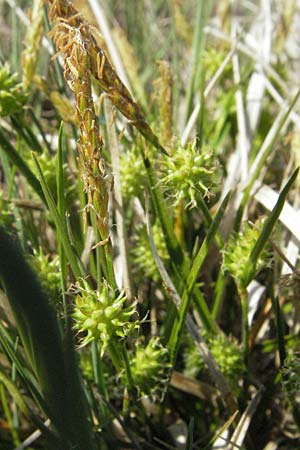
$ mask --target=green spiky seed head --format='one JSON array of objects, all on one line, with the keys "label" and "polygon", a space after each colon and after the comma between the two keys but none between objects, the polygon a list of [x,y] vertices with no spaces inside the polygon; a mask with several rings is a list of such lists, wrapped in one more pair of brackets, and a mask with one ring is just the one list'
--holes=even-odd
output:
[{"label": "green spiky seed head", "polygon": [[[243,353],[240,344],[232,337],[221,333],[217,334],[219,335],[208,337],[207,342],[208,346],[218,365],[222,373],[225,375],[229,382],[233,387],[237,386],[237,382],[242,375],[244,370]],[[197,347],[193,345],[189,345],[184,353],[185,369],[186,376],[196,377],[204,368],[204,362]]]},{"label": "green spiky seed head", "polygon": [[153,401],[163,397],[164,388],[169,378],[170,363],[168,350],[162,346],[158,337],[152,337],[145,347],[139,343],[137,344],[135,353],[130,362],[133,380],[141,395],[148,395]]},{"label": "green spiky seed head", "polygon": [[217,160],[214,154],[210,149],[203,147],[201,151],[197,150],[196,141],[183,147],[179,145],[176,149],[173,149],[171,156],[165,159],[162,164],[162,178],[161,182],[165,188],[170,197],[175,199],[175,205],[184,202],[189,208],[197,207],[197,196],[200,192],[203,196],[210,197],[212,193],[212,189],[217,185],[217,176],[216,172],[218,165]]},{"label": "green spiky seed head", "polygon": [[[229,272],[234,279],[239,289],[240,288],[245,288],[247,284],[249,265],[249,257],[254,246],[261,232],[263,224],[263,220],[259,220],[254,224],[246,223],[242,232],[237,233],[233,233],[223,251],[223,272]],[[267,248],[265,247],[261,253],[256,266],[256,273],[268,266],[269,260],[269,253]]]},{"label": "green spiky seed head", "polygon": [[138,197],[144,192],[147,181],[147,176],[141,156],[139,153],[137,148],[134,145],[131,150],[121,155],[120,166],[121,186],[123,195],[125,199],[131,199],[134,197]]},{"label": "green spiky seed head", "polygon": [[60,264],[58,254],[50,259],[50,256],[44,254],[42,249],[40,247],[39,253],[35,252],[35,254],[29,258],[29,264],[33,267],[39,278],[42,286],[45,291],[49,297],[51,303],[55,306],[59,306],[62,297],[61,294],[61,285]]},{"label": "green spiky seed head", "polygon": [[22,108],[26,102],[27,98],[27,95],[24,91],[22,83],[18,83],[18,74],[11,74],[8,64],[0,65],[0,117],[8,116],[17,113],[19,113]]},{"label": "green spiky seed head", "polygon": [[114,291],[105,283],[101,291],[84,290],[76,297],[73,315],[75,322],[75,328],[80,333],[86,334],[81,343],[84,347],[95,339],[99,342],[101,350],[101,355],[103,355],[111,340],[117,340],[126,338],[132,332],[139,327],[139,321],[130,321],[133,316],[137,314],[136,309],[136,301],[129,306],[125,306],[126,297],[122,291],[116,298]]}]

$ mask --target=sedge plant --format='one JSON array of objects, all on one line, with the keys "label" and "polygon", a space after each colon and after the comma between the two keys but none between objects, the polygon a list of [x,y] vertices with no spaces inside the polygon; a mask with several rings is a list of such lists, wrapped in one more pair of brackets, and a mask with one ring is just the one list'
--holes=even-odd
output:
[{"label": "sedge plant", "polygon": [[298,355],[299,291],[282,288],[283,280],[298,280],[299,231],[296,225],[299,211],[298,142],[299,67],[287,49],[295,37],[295,16],[292,2],[278,2],[278,14],[272,14],[267,2],[214,5],[210,2],[162,0],[95,1],[27,0],[21,5],[5,0],[0,11],[6,26],[0,37],[0,438],[3,449],[116,449],[214,448],[221,441],[229,448],[263,449],[275,444],[294,450],[299,428],[299,359]]}]

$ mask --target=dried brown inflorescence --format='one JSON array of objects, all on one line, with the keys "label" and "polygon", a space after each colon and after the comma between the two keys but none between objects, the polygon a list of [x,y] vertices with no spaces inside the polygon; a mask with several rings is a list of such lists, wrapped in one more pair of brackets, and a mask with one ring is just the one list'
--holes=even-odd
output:
[{"label": "dried brown inflorescence", "polygon": [[51,33],[58,52],[63,54],[65,66],[64,76],[75,95],[76,103],[76,113],[80,129],[80,135],[78,144],[80,173],[88,199],[87,209],[93,209],[95,213],[99,232],[102,240],[107,239],[108,235],[107,217],[108,203],[108,195],[104,162],[102,158],[103,141],[100,134],[92,97],[91,80],[91,58],[87,48],[88,42],[91,38],[89,27],[81,21],[80,16],[68,2],[56,1],[51,1],[50,20],[57,20]]},{"label": "dried brown inflorescence", "polygon": [[76,114],[80,125],[79,158],[81,174],[85,190],[88,195],[88,208],[92,208],[96,214],[98,228],[103,242],[108,238],[107,217],[108,194],[105,180],[106,176],[104,162],[102,158],[103,143],[99,131],[98,122],[95,112],[91,89],[92,79],[96,81],[117,109],[156,147],[164,151],[150,127],[145,121],[138,105],[134,102],[126,88],[114,70],[104,52],[97,44],[93,36],[89,25],[82,16],[73,6],[71,2],[60,0],[48,0],[50,7],[49,17],[54,24],[51,34],[55,44],[57,52],[63,54],[65,66],[64,75],[67,82],[75,95],[76,103]]},{"label": "dried brown inflorescence", "polygon": [[[148,140],[157,148],[165,154],[165,151],[159,142],[157,137],[153,132],[145,120],[142,112],[140,108],[133,100],[127,88],[122,82],[103,51],[97,44],[93,36],[89,25],[78,11],[73,7],[72,2],[60,0],[47,0],[51,6],[49,15],[51,20],[56,21],[52,34],[58,51],[66,54],[70,52],[71,41],[75,34],[79,38],[89,58],[89,67],[90,73],[114,105],[143,135]],[[71,60],[67,61],[70,67]],[[72,69],[78,69],[74,65]]]}]

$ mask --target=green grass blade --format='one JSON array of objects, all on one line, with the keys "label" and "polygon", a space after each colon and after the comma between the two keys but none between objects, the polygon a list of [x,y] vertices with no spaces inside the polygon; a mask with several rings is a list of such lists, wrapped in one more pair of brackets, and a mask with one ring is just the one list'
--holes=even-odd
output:
[{"label": "green grass blade", "polygon": [[26,163],[20,156],[12,145],[8,140],[0,128],[0,145],[3,150],[10,160],[17,168],[22,174],[33,189],[39,196],[45,204],[45,198],[39,181],[30,169]]},{"label": "green grass blade", "polygon": [[4,370],[3,371],[0,365],[0,383],[2,383],[10,394],[18,407],[23,414],[29,419],[31,418],[31,414],[29,408],[25,402],[23,396],[20,392],[16,385],[14,384],[12,380],[5,375]]},{"label": "green grass blade", "polygon": [[27,419],[44,432],[44,436],[45,436],[51,448],[58,448],[59,442],[57,437],[54,432],[49,430],[32,411],[25,401],[23,393],[21,393],[19,389],[13,381],[9,378],[8,378],[0,366],[0,384],[2,384],[10,394],[10,395],[19,409]]},{"label": "green grass blade", "polygon": [[[63,147],[62,143],[63,131],[63,122],[62,122],[59,129],[58,138],[57,161],[56,171],[57,189],[57,211],[63,222],[65,224],[66,209],[65,205],[64,184],[63,158]],[[67,308],[65,295],[66,289],[67,270],[66,261],[66,256],[62,242],[59,235],[58,237],[58,250],[60,261],[61,275],[61,279],[62,295],[65,314],[67,313]]]},{"label": "green grass blade", "polygon": [[168,346],[173,363],[175,361],[179,345],[181,333],[184,325],[189,305],[190,305],[191,295],[198,277],[199,276],[199,272],[207,256],[210,247],[214,240],[220,224],[223,217],[230,198],[230,192],[224,199],[213,221],[201,246],[194,260],[188,277],[187,278],[187,286],[182,296],[182,300],[179,308],[178,315],[173,325],[171,335],[168,342]]},{"label": "green grass blade", "polygon": [[43,151],[43,149],[37,138],[35,134],[32,130],[27,124],[21,114],[16,114],[11,116],[11,120],[17,134],[21,136],[27,144],[30,150],[41,154]]},{"label": "green grass blade", "polygon": [[208,253],[208,251],[212,243],[219,228],[219,226],[224,215],[231,195],[230,191],[226,196],[222,202],[214,219],[209,228],[206,236],[193,262],[187,281],[187,291],[188,293],[192,292],[196,282],[199,272]]},{"label": "green grass blade", "polygon": [[80,278],[85,276],[84,268],[83,268],[77,255],[76,251],[71,244],[67,233],[65,225],[62,218],[59,213],[52,195],[43,175],[37,159],[33,153],[33,156],[37,169],[39,175],[40,181],[45,198],[51,215],[56,227],[57,233],[61,241],[68,260],[71,266],[73,273],[76,278]]},{"label": "green grass blade", "polygon": [[37,279],[14,240],[0,227],[0,277],[7,294],[16,322],[18,331],[25,349],[28,358],[38,380],[43,395],[47,405],[47,412],[58,428],[64,425],[60,422],[61,412],[65,405],[65,397],[64,392],[59,392],[58,387],[63,385],[66,381],[63,369],[64,365],[62,350],[61,338],[56,318],[43,291],[40,286]]},{"label": "green grass blade", "polygon": [[244,278],[245,280],[245,287],[247,287],[250,282],[253,278],[255,274],[256,267],[258,259],[268,240],[279,217],[284,205],[287,196],[293,184],[297,177],[299,172],[299,168],[297,168],[284,187],[279,195],[278,200],[270,215],[264,225],[260,235],[257,240],[255,245],[252,250],[249,257],[247,267],[247,273]]},{"label": "green grass blade", "polygon": [[64,347],[56,316],[50,306],[49,301],[36,276],[26,261],[16,242],[0,227],[0,274],[1,282],[5,288],[16,322],[18,331],[25,349],[29,361],[36,375],[46,406],[46,413],[53,423],[60,436],[61,443],[59,448],[66,450],[73,448],[80,450],[95,449],[92,437],[91,426],[88,420],[88,412],[81,386],[76,362],[70,323],[67,332],[66,342]]},{"label": "green grass blade", "polygon": [[192,450],[193,448],[193,443],[194,425],[194,418],[192,418],[189,424],[187,438],[185,448],[185,450]]},{"label": "green grass blade", "polygon": [[275,316],[276,330],[278,345],[278,349],[280,361],[281,368],[284,364],[286,357],[286,348],[284,336],[284,331],[285,325],[282,314],[278,297],[274,297],[272,294],[272,304]]}]

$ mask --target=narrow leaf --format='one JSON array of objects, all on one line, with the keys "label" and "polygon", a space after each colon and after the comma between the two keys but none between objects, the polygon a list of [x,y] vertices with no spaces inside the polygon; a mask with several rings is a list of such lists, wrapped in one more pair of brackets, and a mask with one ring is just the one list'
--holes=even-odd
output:
[{"label": "narrow leaf", "polygon": [[266,243],[270,236],[283,208],[286,198],[294,182],[297,177],[299,172],[299,168],[297,168],[279,195],[278,200],[270,215],[264,225],[260,235],[258,238],[256,243],[251,252],[248,260],[247,269],[247,274],[245,274],[245,287],[247,287],[250,282],[253,278],[255,274],[256,267],[258,259],[266,244]]},{"label": "narrow leaf", "polygon": [[74,248],[71,244],[67,233],[65,225],[58,211],[54,201],[53,197],[44,177],[36,157],[33,153],[34,161],[36,165],[39,175],[41,186],[53,220],[56,226],[57,233],[60,238],[64,248],[67,257],[70,264],[75,277],[80,278],[85,276],[84,269],[82,266]]}]

